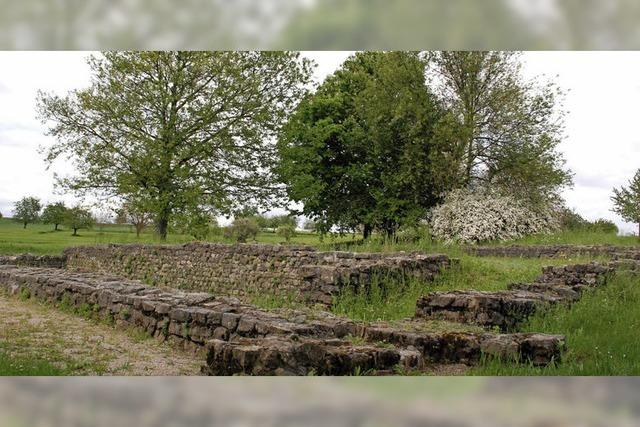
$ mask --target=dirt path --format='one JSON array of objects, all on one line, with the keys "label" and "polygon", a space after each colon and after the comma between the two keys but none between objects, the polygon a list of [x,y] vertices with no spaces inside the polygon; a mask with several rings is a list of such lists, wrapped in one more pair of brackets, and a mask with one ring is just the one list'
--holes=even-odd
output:
[{"label": "dirt path", "polygon": [[23,301],[0,293],[0,348],[10,355],[29,357],[44,359],[66,370],[72,375],[198,375],[204,359],[204,355],[196,355],[176,348],[134,331],[122,331],[107,325],[64,312],[34,301]]}]

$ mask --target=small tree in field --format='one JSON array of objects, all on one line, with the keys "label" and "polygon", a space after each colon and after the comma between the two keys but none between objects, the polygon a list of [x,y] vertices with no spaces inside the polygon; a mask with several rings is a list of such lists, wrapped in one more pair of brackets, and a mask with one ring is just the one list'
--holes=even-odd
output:
[{"label": "small tree in field", "polygon": [[640,168],[635,174],[628,187],[622,187],[619,189],[614,188],[612,197],[611,198],[614,204],[612,211],[618,214],[626,221],[638,224],[638,237],[640,240]]},{"label": "small tree in field", "polygon": [[64,222],[65,216],[67,209],[63,202],[57,202],[59,203],[50,204],[45,207],[41,216],[42,222],[46,224],[50,224],[54,225],[54,231],[58,231],[58,226]]},{"label": "small tree in field", "polygon": [[139,237],[144,228],[153,221],[153,214],[148,211],[143,205],[144,204],[131,201],[128,201],[123,204],[121,208],[116,211],[116,224],[130,224],[134,226],[136,231],[136,237]]},{"label": "small tree in field", "polygon": [[26,197],[15,203],[14,208],[14,219],[22,223],[25,230],[27,226],[30,223],[36,222],[39,218],[40,210],[43,209],[39,199],[34,197]]},{"label": "small tree in field", "polygon": [[82,229],[86,229],[90,228],[95,224],[95,220],[92,214],[87,210],[80,207],[76,207],[68,209],[67,208],[64,224],[71,229],[73,229],[73,236],[77,236],[77,230]]},{"label": "small tree in field", "polygon": [[290,242],[291,238],[296,236],[296,231],[295,227],[289,224],[284,224],[286,225],[281,225],[277,230],[277,235],[284,238],[286,242]]}]

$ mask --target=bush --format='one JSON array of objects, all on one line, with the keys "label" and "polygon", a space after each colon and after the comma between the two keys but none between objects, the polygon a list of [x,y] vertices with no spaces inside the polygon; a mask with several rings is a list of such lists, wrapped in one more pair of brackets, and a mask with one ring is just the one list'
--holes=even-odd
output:
[{"label": "bush", "polygon": [[291,238],[295,236],[296,232],[295,227],[294,227],[290,225],[281,225],[277,230],[277,235],[281,237],[285,238],[286,242],[289,242]]},{"label": "bush", "polygon": [[428,224],[418,224],[418,225],[402,227],[396,234],[396,239],[398,243],[417,243],[421,241],[425,241],[430,240],[431,236],[430,231]]},{"label": "bush", "polygon": [[591,231],[604,233],[611,234],[617,234],[619,230],[616,224],[609,220],[605,219],[599,219],[589,223],[588,227]]},{"label": "bush", "polygon": [[560,214],[560,229],[568,231],[580,231],[602,233],[613,234],[617,234],[619,230],[615,223],[606,219],[599,219],[592,222],[585,219],[573,210],[568,208],[563,208]]},{"label": "bush", "polygon": [[559,214],[559,225],[561,230],[575,231],[584,229],[588,222],[588,221],[572,209],[564,207]]},{"label": "bush", "polygon": [[521,238],[527,235],[555,231],[558,227],[557,214],[550,209],[534,209],[510,196],[500,195],[491,191],[483,191],[475,193],[464,190],[455,190],[447,195],[444,202],[432,211],[431,224],[431,232],[435,238],[448,242],[473,243],[497,240],[509,240]]},{"label": "bush", "polygon": [[227,227],[224,236],[228,238],[231,238],[240,243],[244,243],[250,238],[255,241],[259,230],[259,228],[255,220],[251,218],[235,218],[231,226]]}]

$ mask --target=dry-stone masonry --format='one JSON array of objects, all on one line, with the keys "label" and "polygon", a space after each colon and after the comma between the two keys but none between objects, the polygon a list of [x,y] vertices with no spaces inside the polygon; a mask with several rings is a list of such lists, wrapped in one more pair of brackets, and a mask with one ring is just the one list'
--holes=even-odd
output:
[{"label": "dry-stone masonry", "polygon": [[416,316],[420,318],[441,319],[465,323],[471,323],[487,327],[498,327],[503,330],[511,330],[541,307],[559,303],[570,303],[578,300],[585,288],[598,286],[604,284],[608,276],[615,269],[612,265],[593,262],[589,264],[544,267],[542,275],[533,283],[508,285],[509,290],[496,292],[482,292],[474,290],[432,293],[417,300]]},{"label": "dry-stone masonry", "polygon": [[518,257],[545,258],[545,257],[556,258],[554,257],[562,258],[580,255],[593,256],[615,256],[615,255],[627,257],[636,254],[640,254],[640,246],[587,245],[511,245],[509,246],[470,246],[466,248],[467,252],[476,256],[495,256]]},{"label": "dry-stone masonry", "polygon": [[283,293],[298,296],[311,303],[331,304],[334,296],[346,286],[369,286],[378,276],[387,279],[405,277],[416,277],[422,280],[431,280],[440,270],[449,266],[452,262],[446,255],[428,255],[416,253],[377,253],[319,252],[308,246],[271,245],[253,244],[214,244],[191,243],[183,245],[116,245],[70,248],[65,251],[67,268],[72,270],[102,272],[139,280],[149,284],[242,297],[253,292]]},{"label": "dry-stone masonry", "polygon": [[60,268],[64,268],[66,261],[66,256],[55,256],[47,255],[39,256],[28,254],[20,254],[22,255],[10,256],[0,256],[0,265],[13,265],[27,267],[37,267]]},{"label": "dry-stone masonry", "polygon": [[[388,372],[399,366],[406,368],[422,368],[429,363],[475,363],[484,354],[529,360],[540,366],[559,359],[564,340],[563,336],[533,334],[453,333],[424,333],[381,325],[357,323],[325,313],[313,317],[277,315],[243,303],[233,297],[220,297],[210,294],[147,286],[140,282],[97,273],[75,272],[62,269],[32,268],[0,265],[0,287],[12,293],[77,306],[85,306],[120,325],[141,328],[151,335],[207,351],[207,360],[203,369],[205,373],[222,375],[239,374],[270,374],[305,375],[311,373],[337,375],[355,372]],[[359,337],[364,344],[354,344],[352,337]]]}]

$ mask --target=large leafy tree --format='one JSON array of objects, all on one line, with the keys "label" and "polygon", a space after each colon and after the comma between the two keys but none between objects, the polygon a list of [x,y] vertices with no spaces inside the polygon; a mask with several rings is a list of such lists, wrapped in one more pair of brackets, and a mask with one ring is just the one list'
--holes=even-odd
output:
[{"label": "large leafy tree", "polygon": [[42,207],[41,203],[39,199],[34,197],[25,197],[14,204],[13,218],[17,221],[22,223],[24,228],[26,229],[28,224],[38,221]]},{"label": "large leafy tree", "polygon": [[311,95],[303,101],[283,131],[278,145],[281,158],[279,170],[281,179],[286,185],[290,199],[303,204],[302,213],[319,221],[319,229],[326,231],[334,225],[346,230],[362,227],[365,239],[375,228],[390,236],[403,224],[421,217],[435,203],[438,191],[432,180],[430,155],[435,125],[443,114],[425,83],[425,63],[416,52],[365,52],[351,57]]},{"label": "large leafy tree", "polygon": [[45,207],[42,213],[41,218],[42,222],[46,224],[50,224],[54,225],[54,230],[57,231],[58,230],[58,226],[64,222],[67,209],[63,202],[56,202],[58,203],[49,204]]},{"label": "large leafy tree", "polygon": [[93,76],[91,87],[72,91],[64,97],[40,93],[38,107],[41,120],[50,125],[50,134],[58,140],[48,151],[46,159],[49,163],[63,154],[75,159],[77,175],[58,180],[63,187],[83,194],[87,192],[106,197],[135,198],[145,211],[152,212],[160,237],[165,240],[169,222],[173,215],[189,212],[229,212],[237,205],[249,203],[266,203],[273,199],[275,188],[271,171],[274,158],[273,140],[281,124],[299,100],[310,77],[311,65],[296,53],[282,52],[108,52],[89,60]]},{"label": "large leafy tree", "polygon": [[612,198],[614,205],[613,211],[621,216],[626,221],[638,224],[638,236],[640,240],[640,169],[639,169],[629,183],[628,187],[622,187],[619,189],[614,188]]},{"label": "large leafy tree", "polygon": [[554,84],[524,79],[518,54],[513,52],[449,52],[432,52],[431,71],[432,81],[452,116],[449,125],[443,131],[445,137],[439,149],[439,163],[448,163],[446,170],[452,171],[457,177],[457,186],[468,187],[480,183],[492,183],[520,197],[525,197],[534,203],[545,202],[557,195],[560,189],[571,183],[571,174],[564,168],[564,160],[557,148],[563,136],[563,113],[558,102],[562,93]]}]

